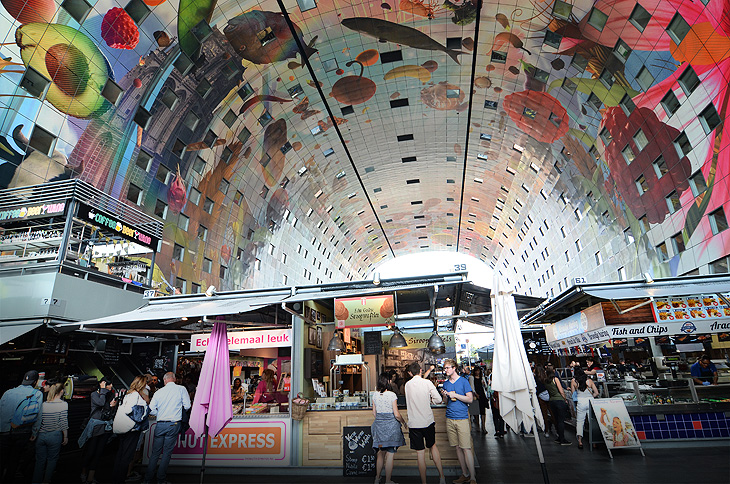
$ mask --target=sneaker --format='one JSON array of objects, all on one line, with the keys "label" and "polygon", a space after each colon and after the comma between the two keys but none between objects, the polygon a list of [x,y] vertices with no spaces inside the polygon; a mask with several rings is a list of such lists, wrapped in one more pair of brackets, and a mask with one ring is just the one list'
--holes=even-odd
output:
[{"label": "sneaker", "polygon": [[562,443],[562,440],[559,438],[558,438],[554,440],[555,443],[560,444]]},{"label": "sneaker", "polygon": [[568,446],[572,445],[572,442],[567,440],[565,440],[559,443],[561,444],[559,445]]},{"label": "sneaker", "polygon": [[461,484],[469,482],[471,480],[469,476],[461,475],[459,478],[453,481],[453,484]]},{"label": "sneaker", "polygon": [[135,482],[141,480],[143,476],[138,472],[134,471],[125,479],[125,482]]}]

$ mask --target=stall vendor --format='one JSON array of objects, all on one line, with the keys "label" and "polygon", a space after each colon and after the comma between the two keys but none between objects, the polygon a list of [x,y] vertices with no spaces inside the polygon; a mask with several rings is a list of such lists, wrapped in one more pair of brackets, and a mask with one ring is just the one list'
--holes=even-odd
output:
[{"label": "stall vendor", "polygon": [[277,381],[273,370],[266,368],[262,374],[261,381],[259,382],[255,392],[253,403],[280,403],[284,402],[288,399],[277,391]]},{"label": "stall vendor", "polygon": [[245,392],[240,378],[235,378],[231,391],[232,403],[242,403],[245,399]]},{"label": "stall vendor", "polygon": [[699,385],[717,385],[718,379],[718,375],[716,367],[711,361],[709,355],[702,355],[696,363],[692,365],[690,369],[694,382]]},{"label": "stall vendor", "polygon": [[595,376],[598,370],[602,370],[602,368],[600,364],[596,361],[595,361],[593,357],[588,357],[586,360],[586,370],[584,370],[584,373],[588,375],[593,375]]}]

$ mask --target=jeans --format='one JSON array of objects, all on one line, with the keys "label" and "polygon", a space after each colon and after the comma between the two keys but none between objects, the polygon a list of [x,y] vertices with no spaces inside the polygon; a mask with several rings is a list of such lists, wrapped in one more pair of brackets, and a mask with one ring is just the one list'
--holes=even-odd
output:
[{"label": "jeans", "polygon": [[576,435],[582,437],[584,429],[584,424],[590,404],[590,398],[579,398],[577,402],[577,414],[576,431]]},{"label": "jeans", "polygon": [[139,431],[130,431],[126,433],[118,435],[119,445],[116,456],[113,474],[113,482],[116,484],[120,484],[124,483],[127,476],[129,465],[133,458],[141,432]]},{"label": "jeans", "polygon": [[[180,421],[175,422],[158,422],[155,426],[152,449],[149,462],[144,479],[145,482],[150,482],[154,475],[157,466],[157,481],[162,482],[166,481],[166,474],[170,459],[177,440],[181,425]],[[157,465],[159,459],[159,468]]]},{"label": "jeans", "polygon": [[36,442],[36,457],[35,468],[33,476],[33,483],[48,483],[51,479],[59,457],[63,438],[63,432],[59,430],[50,432],[39,432]]},{"label": "jeans", "polygon": [[27,478],[30,477],[30,472],[23,472],[25,478],[21,481],[17,481],[15,477],[18,470],[25,470],[25,462],[29,456],[32,442],[30,443],[31,432],[29,428],[27,431],[11,431],[0,435],[0,482],[4,483],[27,482]]},{"label": "jeans", "polygon": [[496,405],[492,404],[491,407],[494,425],[496,433],[505,433],[505,423],[502,417],[501,418],[500,412]]},{"label": "jeans", "polygon": [[563,400],[550,400],[549,403],[551,412],[552,412],[557,430],[557,435],[558,439],[562,442],[566,440],[564,436],[565,420],[568,416],[568,408],[567,403]]},{"label": "jeans", "polygon": [[84,445],[83,462],[83,467],[90,471],[96,469],[107,442],[112,432],[105,432],[105,433],[89,438]]}]

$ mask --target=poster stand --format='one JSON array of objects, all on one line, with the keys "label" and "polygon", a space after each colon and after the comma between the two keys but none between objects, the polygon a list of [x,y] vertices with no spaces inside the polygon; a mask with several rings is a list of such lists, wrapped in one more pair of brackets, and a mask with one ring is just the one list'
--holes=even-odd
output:
[{"label": "poster stand", "polygon": [[604,399],[591,399],[588,418],[589,424],[588,442],[592,452],[594,444],[600,442],[596,434],[600,434],[611,459],[613,459],[612,450],[638,448],[645,458],[645,454],[638,437],[635,431],[624,402],[622,398],[606,398]]}]

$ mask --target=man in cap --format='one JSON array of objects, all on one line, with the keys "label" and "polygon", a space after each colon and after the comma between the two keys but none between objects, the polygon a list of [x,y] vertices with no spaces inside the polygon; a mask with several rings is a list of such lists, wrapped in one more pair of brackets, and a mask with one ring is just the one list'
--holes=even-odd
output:
[{"label": "man in cap", "polygon": [[[5,392],[0,400],[0,482],[15,482],[15,475],[28,448],[32,434],[37,433],[40,423],[40,406],[43,401],[42,393],[35,388],[39,375],[36,370],[26,372],[20,385]],[[21,422],[20,417],[24,417]]]}]

